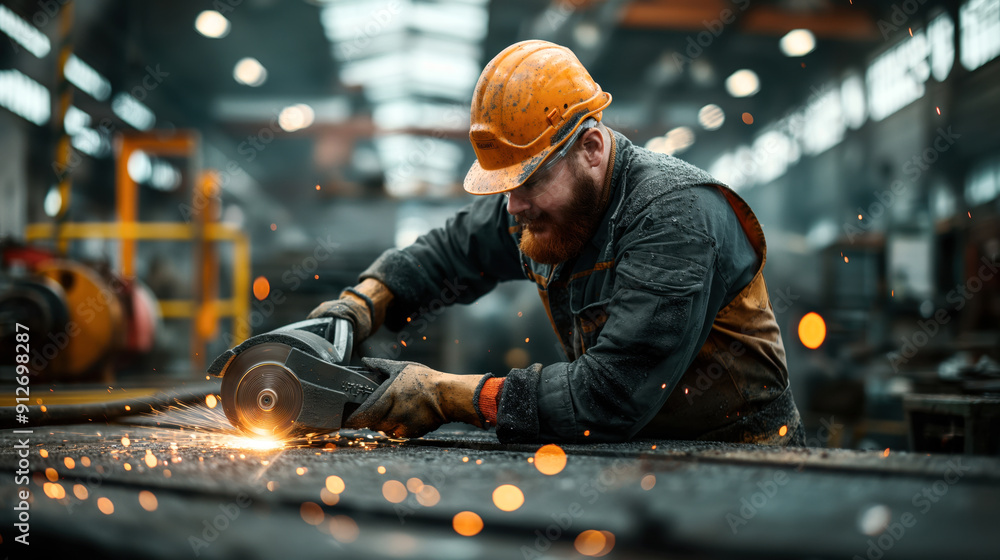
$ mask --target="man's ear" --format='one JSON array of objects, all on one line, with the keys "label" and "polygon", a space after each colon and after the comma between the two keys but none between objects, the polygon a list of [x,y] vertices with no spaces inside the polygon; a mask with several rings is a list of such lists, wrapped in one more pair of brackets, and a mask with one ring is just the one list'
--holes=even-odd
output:
[{"label": "man's ear", "polygon": [[602,132],[600,126],[586,130],[583,134],[578,143],[580,147],[582,156],[587,164],[591,167],[596,167],[602,162],[603,158],[605,145],[607,140]]}]

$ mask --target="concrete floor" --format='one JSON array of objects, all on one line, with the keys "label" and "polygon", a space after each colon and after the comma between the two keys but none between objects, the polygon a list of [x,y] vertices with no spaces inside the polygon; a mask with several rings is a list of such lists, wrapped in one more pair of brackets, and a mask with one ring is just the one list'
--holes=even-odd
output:
[{"label": "concrete floor", "polygon": [[[422,439],[396,443],[366,432],[348,432],[282,449],[256,450],[242,447],[239,439],[219,427],[225,423],[220,411],[200,405],[159,415],[123,418],[113,425],[92,423],[36,428],[30,436],[30,548],[15,542],[17,435],[10,430],[0,431],[0,470],[6,472],[0,491],[0,534],[9,558],[37,557],[56,550],[104,558],[580,558],[583,551],[625,558],[996,558],[1000,495],[1000,459],[818,449],[779,449],[717,444],[653,441],[614,445],[565,445],[566,467],[556,475],[543,475],[532,461],[538,445],[500,445],[492,433],[447,428]],[[523,492],[524,504],[510,513],[495,506],[492,491],[505,483]],[[452,525],[456,513],[473,511],[483,522],[482,532],[470,537],[458,535]],[[412,477],[435,489],[415,493],[401,489]],[[340,494],[323,491],[331,474],[344,481]]]}]

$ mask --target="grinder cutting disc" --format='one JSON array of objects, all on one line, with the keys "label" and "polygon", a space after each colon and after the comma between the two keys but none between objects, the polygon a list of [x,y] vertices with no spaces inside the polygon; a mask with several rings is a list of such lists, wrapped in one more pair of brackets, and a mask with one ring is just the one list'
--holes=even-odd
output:
[{"label": "grinder cutting disc", "polygon": [[242,431],[256,437],[283,438],[291,432],[301,411],[303,400],[302,386],[297,377],[283,365],[291,350],[288,345],[277,343],[263,343],[250,348],[235,357],[223,379],[221,390],[223,409],[230,422]]}]

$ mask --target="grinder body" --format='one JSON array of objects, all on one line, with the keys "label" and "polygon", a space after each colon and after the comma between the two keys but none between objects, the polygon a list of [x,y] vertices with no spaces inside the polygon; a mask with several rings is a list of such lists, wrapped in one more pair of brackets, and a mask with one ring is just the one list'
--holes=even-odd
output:
[{"label": "grinder body", "polygon": [[343,421],[385,381],[386,375],[363,368],[348,366],[354,336],[350,323],[343,319],[324,318],[298,322],[273,331],[252,337],[217,358],[209,368],[209,373],[222,377],[221,399],[223,410],[234,427],[252,437],[279,439],[332,432],[341,428]]}]

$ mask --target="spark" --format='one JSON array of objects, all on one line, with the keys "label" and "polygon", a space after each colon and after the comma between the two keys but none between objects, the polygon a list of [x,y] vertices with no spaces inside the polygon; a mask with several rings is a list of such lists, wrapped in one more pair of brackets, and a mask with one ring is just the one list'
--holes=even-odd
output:
[{"label": "spark", "polygon": [[780,437],[784,437],[787,433],[788,429],[787,425],[784,425],[780,427],[779,431],[779,435]]},{"label": "spark", "polygon": [[908,27],[908,30],[911,37],[913,37],[912,27]]},{"label": "spark", "polygon": [[525,343],[528,343],[530,340],[530,338],[525,338]]},{"label": "spark", "polygon": [[936,111],[938,115],[941,115],[941,112],[940,107],[936,107]]},{"label": "spark", "polygon": [[65,466],[69,469],[71,469],[75,468],[75,460],[69,457],[65,457],[67,458],[64,458],[64,462]]},{"label": "spark", "polygon": [[377,470],[379,474],[385,474],[386,472],[386,468],[383,466],[379,466]]},{"label": "spark", "polygon": [[890,448],[887,447],[884,451],[883,453],[883,457],[888,457],[890,453]]},{"label": "spark", "polygon": [[655,485],[656,481],[655,475],[651,474],[646,474],[641,480],[640,485],[642,489],[647,491],[652,489]]}]

